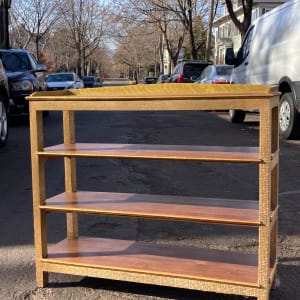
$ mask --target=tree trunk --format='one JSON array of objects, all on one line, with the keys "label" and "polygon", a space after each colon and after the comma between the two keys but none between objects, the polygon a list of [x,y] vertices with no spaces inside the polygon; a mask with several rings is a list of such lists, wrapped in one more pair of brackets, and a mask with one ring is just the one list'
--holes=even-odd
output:
[{"label": "tree trunk", "polygon": [[9,24],[8,11],[9,8],[4,6],[4,4],[1,4],[0,7],[0,48],[5,49],[9,49],[10,45],[9,44],[9,32],[8,28]]},{"label": "tree trunk", "polygon": [[206,49],[205,56],[205,60],[208,61],[210,57],[211,44],[212,26],[213,18],[214,4],[214,0],[210,0],[210,12],[208,25],[207,36]]},{"label": "tree trunk", "polygon": [[225,0],[229,15],[231,19],[236,26],[240,32],[242,39],[243,39],[251,23],[252,14],[253,0],[242,0],[243,11],[244,15],[243,22],[239,21],[233,9],[233,7],[232,0]]}]

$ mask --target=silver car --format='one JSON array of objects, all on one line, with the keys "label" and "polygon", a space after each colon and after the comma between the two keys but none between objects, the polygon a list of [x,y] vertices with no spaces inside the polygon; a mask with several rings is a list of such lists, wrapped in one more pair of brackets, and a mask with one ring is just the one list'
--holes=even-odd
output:
[{"label": "silver car", "polygon": [[233,65],[220,64],[218,65],[210,65],[205,68],[196,83],[201,83],[220,84],[228,84],[230,83],[230,79],[233,68]]},{"label": "silver car", "polygon": [[76,89],[84,88],[84,84],[83,82],[77,74],[73,72],[62,72],[58,73],[52,73],[47,76],[45,80],[46,88],[46,90],[50,91],[53,90]]}]

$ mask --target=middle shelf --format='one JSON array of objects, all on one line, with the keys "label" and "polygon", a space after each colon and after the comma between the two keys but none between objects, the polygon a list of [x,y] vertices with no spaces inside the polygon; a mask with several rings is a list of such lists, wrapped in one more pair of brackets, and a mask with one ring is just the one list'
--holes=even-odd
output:
[{"label": "middle shelf", "polygon": [[259,226],[258,201],[250,200],[221,199],[171,195],[158,195],[146,194],[124,193],[80,191],[76,192],[65,192],[47,199],[44,205],[39,206],[43,210],[50,211],[73,212],[92,214],[101,214],[121,216],[152,218],[171,220],[191,221],[221,224],[252,226]]},{"label": "middle shelf", "polygon": [[89,143],[75,143],[73,144],[62,144],[48,147],[43,150],[38,152],[37,154],[52,157],[63,157],[67,156],[74,157],[91,157],[114,158],[127,158],[150,159],[185,160],[210,161],[229,162],[252,163],[261,163],[262,161],[259,154],[259,147],[237,147],[215,146],[180,145],[137,144]]}]

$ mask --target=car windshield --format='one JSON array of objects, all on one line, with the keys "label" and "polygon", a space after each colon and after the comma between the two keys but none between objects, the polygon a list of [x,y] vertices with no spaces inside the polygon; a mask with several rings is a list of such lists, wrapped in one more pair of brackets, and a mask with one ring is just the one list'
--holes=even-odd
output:
[{"label": "car windshield", "polygon": [[2,52],[0,55],[1,55],[2,62],[4,67],[7,72],[27,71],[31,70],[30,69],[30,64],[26,55],[21,53]]},{"label": "car windshield", "polygon": [[47,80],[46,78],[46,82],[59,82],[70,81],[74,81],[74,75],[72,74],[67,74],[64,73],[60,74],[52,74],[48,75]]},{"label": "car windshield", "polygon": [[216,69],[217,75],[221,76],[224,75],[222,76],[226,75],[230,76],[232,72],[233,66],[217,66]]},{"label": "car windshield", "polygon": [[186,64],[184,67],[185,78],[186,77],[199,77],[204,69],[207,65],[205,64]]},{"label": "car windshield", "polygon": [[83,81],[86,82],[94,82],[95,80],[95,78],[93,77],[83,77]]}]

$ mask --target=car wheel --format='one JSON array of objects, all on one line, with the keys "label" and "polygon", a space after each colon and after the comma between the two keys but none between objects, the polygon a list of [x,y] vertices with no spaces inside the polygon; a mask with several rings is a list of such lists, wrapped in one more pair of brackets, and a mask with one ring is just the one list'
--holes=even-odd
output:
[{"label": "car wheel", "polygon": [[229,117],[231,122],[234,123],[243,123],[246,115],[245,111],[239,110],[229,110]]},{"label": "car wheel", "polygon": [[8,136],[8,121],[7,108],[4,103],[3,99],[0,95],[0,147],[3,147],[6,143]]},{"label": "car wheel", "polygon": [[279,133],[281,138],[284,139],[294,138],[299,137],[300,133],[299,124],[300,126],[300,117],[294,105],[294,103],[292,93],[284,93],[281,97],[279,107]]}]

